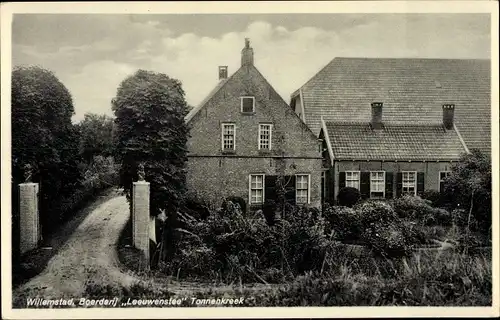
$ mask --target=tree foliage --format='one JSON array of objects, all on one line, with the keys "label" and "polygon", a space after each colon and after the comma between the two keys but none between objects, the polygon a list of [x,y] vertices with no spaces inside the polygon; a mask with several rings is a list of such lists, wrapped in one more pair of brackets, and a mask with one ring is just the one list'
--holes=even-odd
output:
[{"label": "tree foliage", "polygon": [[[129,200],[132,184],[138,177],[137,170],[140,163],[144,163],[145,180],[150,182],[150,213],[155,216],[164,209],[168,216],[167,225],[170,229],[166,236],[172,236],[176,221],[177,210],[180,204],[181,198],[185,191],[185,163],[187,159],[187,151],[186,146],[189,130],[184,118],[187,113],[187,106],[184,96],[184,92],[179,81],[164,74],[144,70],[140,70],[122,81],[112,102],[112,107],[116,117],[115,121],[116,127],[117,141],[116,158],[121,163],[120,174],[120,183],[123,187]],[[165,239],[171,246],[171,239]]]},{"label": "tree foliage", "polygon": [[106,115],[102,115],[91,113],[87,113],[82,121],[78,125],[80,136],[80,152],[86,163],[90,163],[95,156],[99,156],[108,157],[113,155],[114,147],[114,119]]},{"label": "tree foliage", "polygon": [[50,207],[62,197],[71,193],[79,183],[78,160],[78,133],[71,121],[74,110],[71,96],[68,90],[52,72],[39,67],[17,67],[12,71],[12,161],[13,197],[17,190],[17,184],[24,181],[25,164],[31,165],[33,173],[31,180],[40,183],[41,199],[40,205],[42,226],[47,227],[51,226],[59,213],[54,213],[54,217],[49,216]]},{"label": "tree foliage", "polygon": [[491,160],[489,156],[476,149],[469,154],[466,154],[461,157],[460,161],[453,166],[451,174],[445,179],[445,194],[448,199],[452,199],[454,205],[469,211],[471,216],[481,224],[486,227],[491,227],[491,212],[492,208],[491,189]]}]

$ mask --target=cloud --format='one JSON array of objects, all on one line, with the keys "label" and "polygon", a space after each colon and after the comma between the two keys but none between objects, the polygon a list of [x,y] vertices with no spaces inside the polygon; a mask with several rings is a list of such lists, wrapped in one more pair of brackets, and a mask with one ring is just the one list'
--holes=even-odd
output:
[{"label": "cloud", "polygon": [[[13,64],[39,64],[56,72],[74,96],[76,114],[75,121],[82,119],[85,112],[93,112],[111,114],[110,100],[115,94],[120,81],[138,69],[154,70],[181,80],[189,104],[196,105],[211,91],[218,81],[217,66],[228,65],[230,75],[240,67],[240,53],[245,37],[250,38],[254,49],[256,66],[288,103],[290,94],[308,80],[336,56],[375,57],[484,58],[489,56],[489,34],[471,18],[464,24],[461,18],[432,19],[428,16],[384,15],[373,15],[338,27],[299,26],[276,23],[272,24],[264,20],[251,22],[243,30],[223,32],[215,36],[200,35],[194,32],[176,33],[168,28],[168,23],[127,17],[88,19],[78,18],[78,26],[90,22],[97,24],[88,26],[93,39],[81,42],[74,39],[55,47],[56,40],[46,41],[52,45],[44,47],[44,42],[30,45],[29,34],[22,33],[24,41],[14,44]],[[66,30],[63,35],[70,37]]]},{"label": "cloud", "polygon": [[111,99],[115,96],[117,88],[122,80],[136,71],[133,66],[108,60],[90,62],[78,73],[60,75],[60,79],[68,88],[72,95],[76,114],[74,120],[82,120],[85,113],[90,112],[100,114],[112,115],[111,106]]}]

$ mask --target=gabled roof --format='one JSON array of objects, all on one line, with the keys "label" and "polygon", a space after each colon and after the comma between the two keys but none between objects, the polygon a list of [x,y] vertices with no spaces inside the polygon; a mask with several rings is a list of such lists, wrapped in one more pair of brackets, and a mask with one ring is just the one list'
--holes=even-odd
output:
[{"label": "gabled roof", "polygon": [[383,129],[373,130],[370,123],[352,122],[325,122],[327,141],[330,145],[335,160],[382,160],[389,161],[393,160],[402,161],[434,161],[438,160],[449,161],[458,160],[461,154],[467,152],[455,129],[447,130],[441,125],[390,124],[385,124]]},{"label": "gabled roof", "polygon": [[193,118],[195,114],[199,112],[208,101],[221,89],[228,80],[229,79],[224,79],[219,81],[219,82],[214,88],[197,106],[190,110],[188,114],[185,117],[185,121],[188,122]]},{"label": "gabled roof", "polygon": [[311,130],[299,117],[295,112],[293,112],[287,102],[281,97],[267,80],[254,65],[247,66],[241,67],[236,71],[228,78],[219,82],[216,86],[202,101],[202,102],[192,109],[190,111],[185,117],[185,120],[188,124],[198,112],[202,110],[207,103],[227,84],[231,82],[236,76],[236,80],[241,76],[242,72],[248,73],[249,72],[255,75],[254,79],[264,82],[268,88],[272,90],[274,98],[275,96],[283,106],[284,110],[292,116],[296,117],[299,124],[309,133],[312,139],[317,139],[317,137]]},{"label": "gabled roof", "polygon": [[316,135],[320,132],[321,116],[327,121],[342,121],[369,122],[371,115],[370,104],[375,101],[384,103],[383,117],[385,122],[423,124],[439,124],[442,120],[442,104],[455,103],[455,123],[469,149],[478,148],[489,153],[491,149],[491,107],[490,60],[436,59],[353,58],[335,58],[304,85],[300,88],[302,92],[306,123]]}]

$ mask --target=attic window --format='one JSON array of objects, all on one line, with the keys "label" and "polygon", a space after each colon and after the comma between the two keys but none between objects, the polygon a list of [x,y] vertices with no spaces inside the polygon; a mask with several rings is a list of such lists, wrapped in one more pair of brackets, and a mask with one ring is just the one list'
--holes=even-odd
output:
[{"label": "attic window", "polygon": [[437,80],[435,80],[435,87],[438,88],[442,88],[442,87],[441,83]]},{"label": "attic window", "polygon": [[241,112],[244,113],[254,113],[255,111],[255,98],[252,96],[245,96],[241,97]]}]

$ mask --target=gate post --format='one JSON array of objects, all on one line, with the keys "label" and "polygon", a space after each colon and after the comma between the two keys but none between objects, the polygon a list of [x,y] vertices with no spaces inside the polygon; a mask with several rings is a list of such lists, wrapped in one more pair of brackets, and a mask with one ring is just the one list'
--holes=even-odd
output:
[{"label": "gate post", "polygon": [[37,247],[39,238],[40,237],[39,230],[38,194],[39,188],[39,183],[32,183],[28,182],[19,184],[19,192],[20,232],[20,253],[22,254]]},{"label": "gate post", "polygon": [[149,243],[150,239],[149,235],[150,213],[150,183],[143,180],[133,183],[132,194],[133,199],[132,202],[132,229],[133,246],[143,252],[146,260],[146,268],[149,269],[150,260],[149,253]]}]

